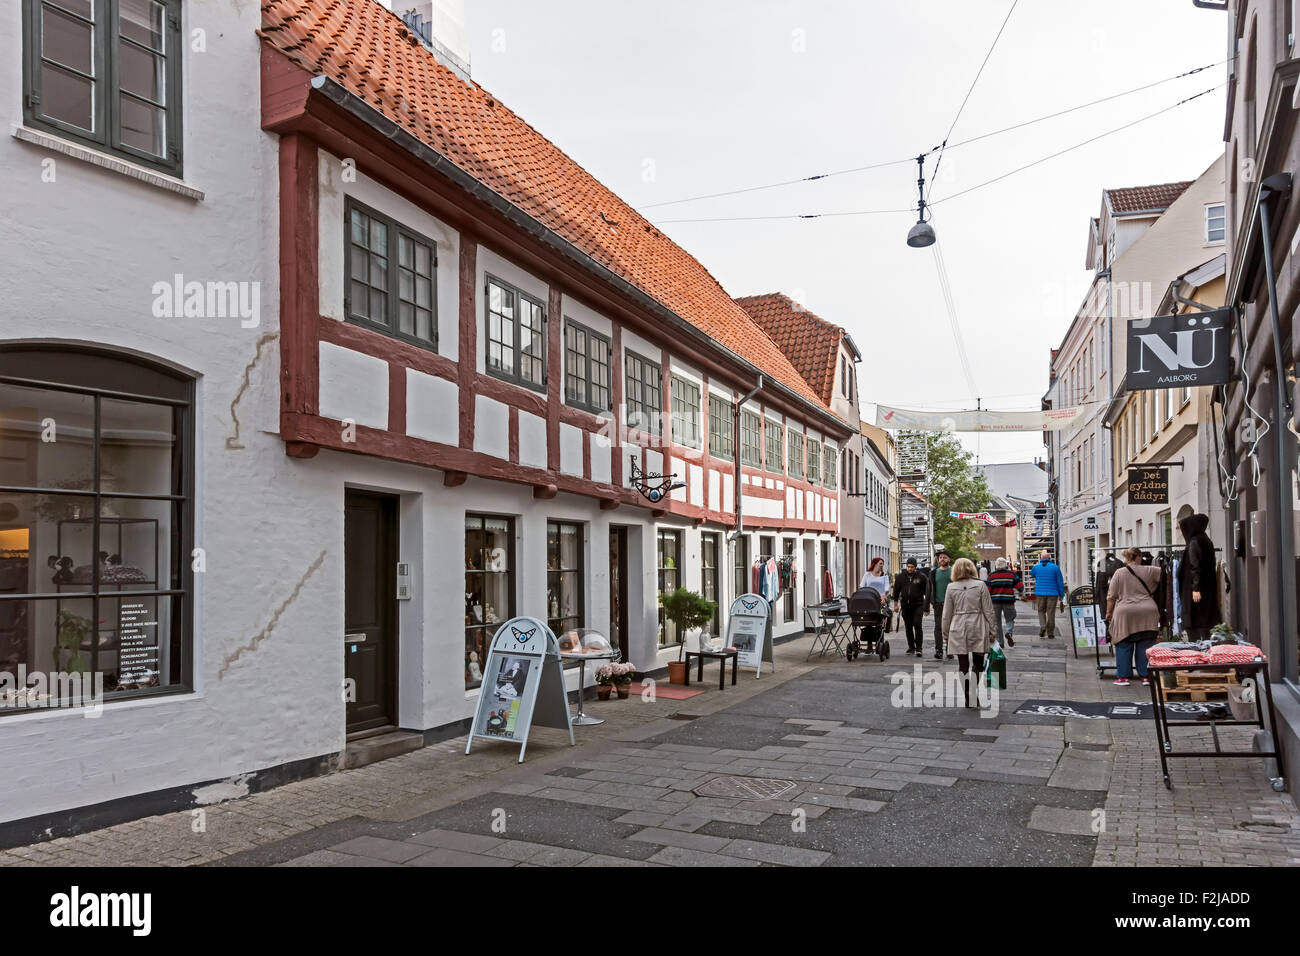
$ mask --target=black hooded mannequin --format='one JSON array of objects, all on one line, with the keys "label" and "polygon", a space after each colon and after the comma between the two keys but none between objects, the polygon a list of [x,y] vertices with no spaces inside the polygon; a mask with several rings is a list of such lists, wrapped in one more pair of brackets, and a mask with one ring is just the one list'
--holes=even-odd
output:
[{"label": "black hooded mannequin", "polygon": [[1219,604],[1214,545],[1206,531],[1210,520],[1207,515],[1198,513],[1179,520],[1179,526],[1186,545],[1181,557],[1177,573],[1177,583],[1181,600],[1182,625],[1191,640],[1208,640],[1210,630],[1222,620]]}]

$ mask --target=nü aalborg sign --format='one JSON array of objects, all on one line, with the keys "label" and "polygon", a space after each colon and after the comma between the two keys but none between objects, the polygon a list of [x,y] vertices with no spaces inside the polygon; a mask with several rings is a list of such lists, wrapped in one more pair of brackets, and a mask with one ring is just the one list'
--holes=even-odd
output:
[{"label": "n\u00fc aalborg sign", "polygon": [[1232,379],[1232,363],[1229,342],[1233,310],[1225,308],[1211,311],[1156,316],[1131,322],[1128,329],[1127,391],[1224,384]]}]

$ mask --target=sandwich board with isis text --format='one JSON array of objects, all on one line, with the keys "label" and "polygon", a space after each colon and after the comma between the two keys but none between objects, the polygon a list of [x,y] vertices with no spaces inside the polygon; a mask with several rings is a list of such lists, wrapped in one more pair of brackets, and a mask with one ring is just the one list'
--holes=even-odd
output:
[{"label": "sandwich board with isis text", "polygon": [[545,623],[535,618],[517,617],[506,622],[497,631],[490,646],[473,723],[466,748],[467,756],[475,738],[517,743],[520,747],[518,762],[523,761],[530,729],[534,724],[568,730],[571,746],[574,740],[557,638]]},{"label": "sandwich board with isis text", "polygon": [[757,594],[749,593],[737,597],[732,603],[728,617],[726,636],[726,646],[738,648],[738,667],[756,669],[756,676],[760,676],[763,661],[769,663],[773,672],[775,669],[770,611],[768,600]]}]

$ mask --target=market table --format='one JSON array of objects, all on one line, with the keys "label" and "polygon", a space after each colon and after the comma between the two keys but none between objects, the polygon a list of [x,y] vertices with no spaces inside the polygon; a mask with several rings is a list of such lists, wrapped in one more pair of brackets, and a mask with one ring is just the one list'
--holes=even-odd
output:
[{"label": "market table", "polygon": [[[1192,663],[1148,664],[1155,725],[1164,782],[1167,788],[1173,789],[1169,773],[1168,760],[1172,758],[1275,758],[1279,776],[1269,779],[1274,791],[1285,790],[1284,758],[1276,734],[1277,724],[1266,659],[1242,663]],[[1263,704],[1257,693],[1250,701],[1255,707],[1255,719],[1217,719],[1212,716],[1183,720],[1170,720],[1166,708],[1167,701],[1163,676],[1179,671],[1200,672],[1210,671],[1236,671],[1239,678],[1244,674],[1254,681],[1253,687],[1262,687],[1270,722],[1265,726]],[[1272,751],[1239,751],[1222,749],[1217,729],[1224,726],[1254,726],[1272,731],[1274,740]],[[1213,738],[1214,750],[1174,750],[1170,727],[1204,727],[1208,725]]]},{"label": "market table", "polygon": [[692,658],[698,658],[698,667],[697,682],[703,682],[703,671],[705,660],[722,660],[719,681],[719,690],[725,690],[725,680],[728,658],[732,663],[732,673],[731,682],[733,686],[736,684],[739,652],[734,648],[725,648],[720,650],[701,650],[685,652],[686,671],[685,676],[685,687],[690,685],[689,676]]},{"label": "market table", "polygon": [[807,626],[811,617],[816,619],[813,625],[813,641],[805,660],[810,659],[816,652],[823,656],[832,651],[841,657],[844,652],[843,644],[851,635],[851,617],[843,607],[839,599],[805,607],[805,621]]}]

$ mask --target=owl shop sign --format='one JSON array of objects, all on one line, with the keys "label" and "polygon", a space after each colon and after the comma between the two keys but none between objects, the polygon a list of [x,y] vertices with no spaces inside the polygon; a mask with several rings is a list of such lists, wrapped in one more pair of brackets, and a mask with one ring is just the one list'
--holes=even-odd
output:
[{"label": "owl shop sign", "polygon": [[1232,365],[1229,339],[1232,323],[1232,309],[1226,308],[1210,311],[1158,316],[1130,323],[1128,328],[1126,388],[1131,391],[1180,387],[1189,387],[1224,384],[1232,380]]}]

